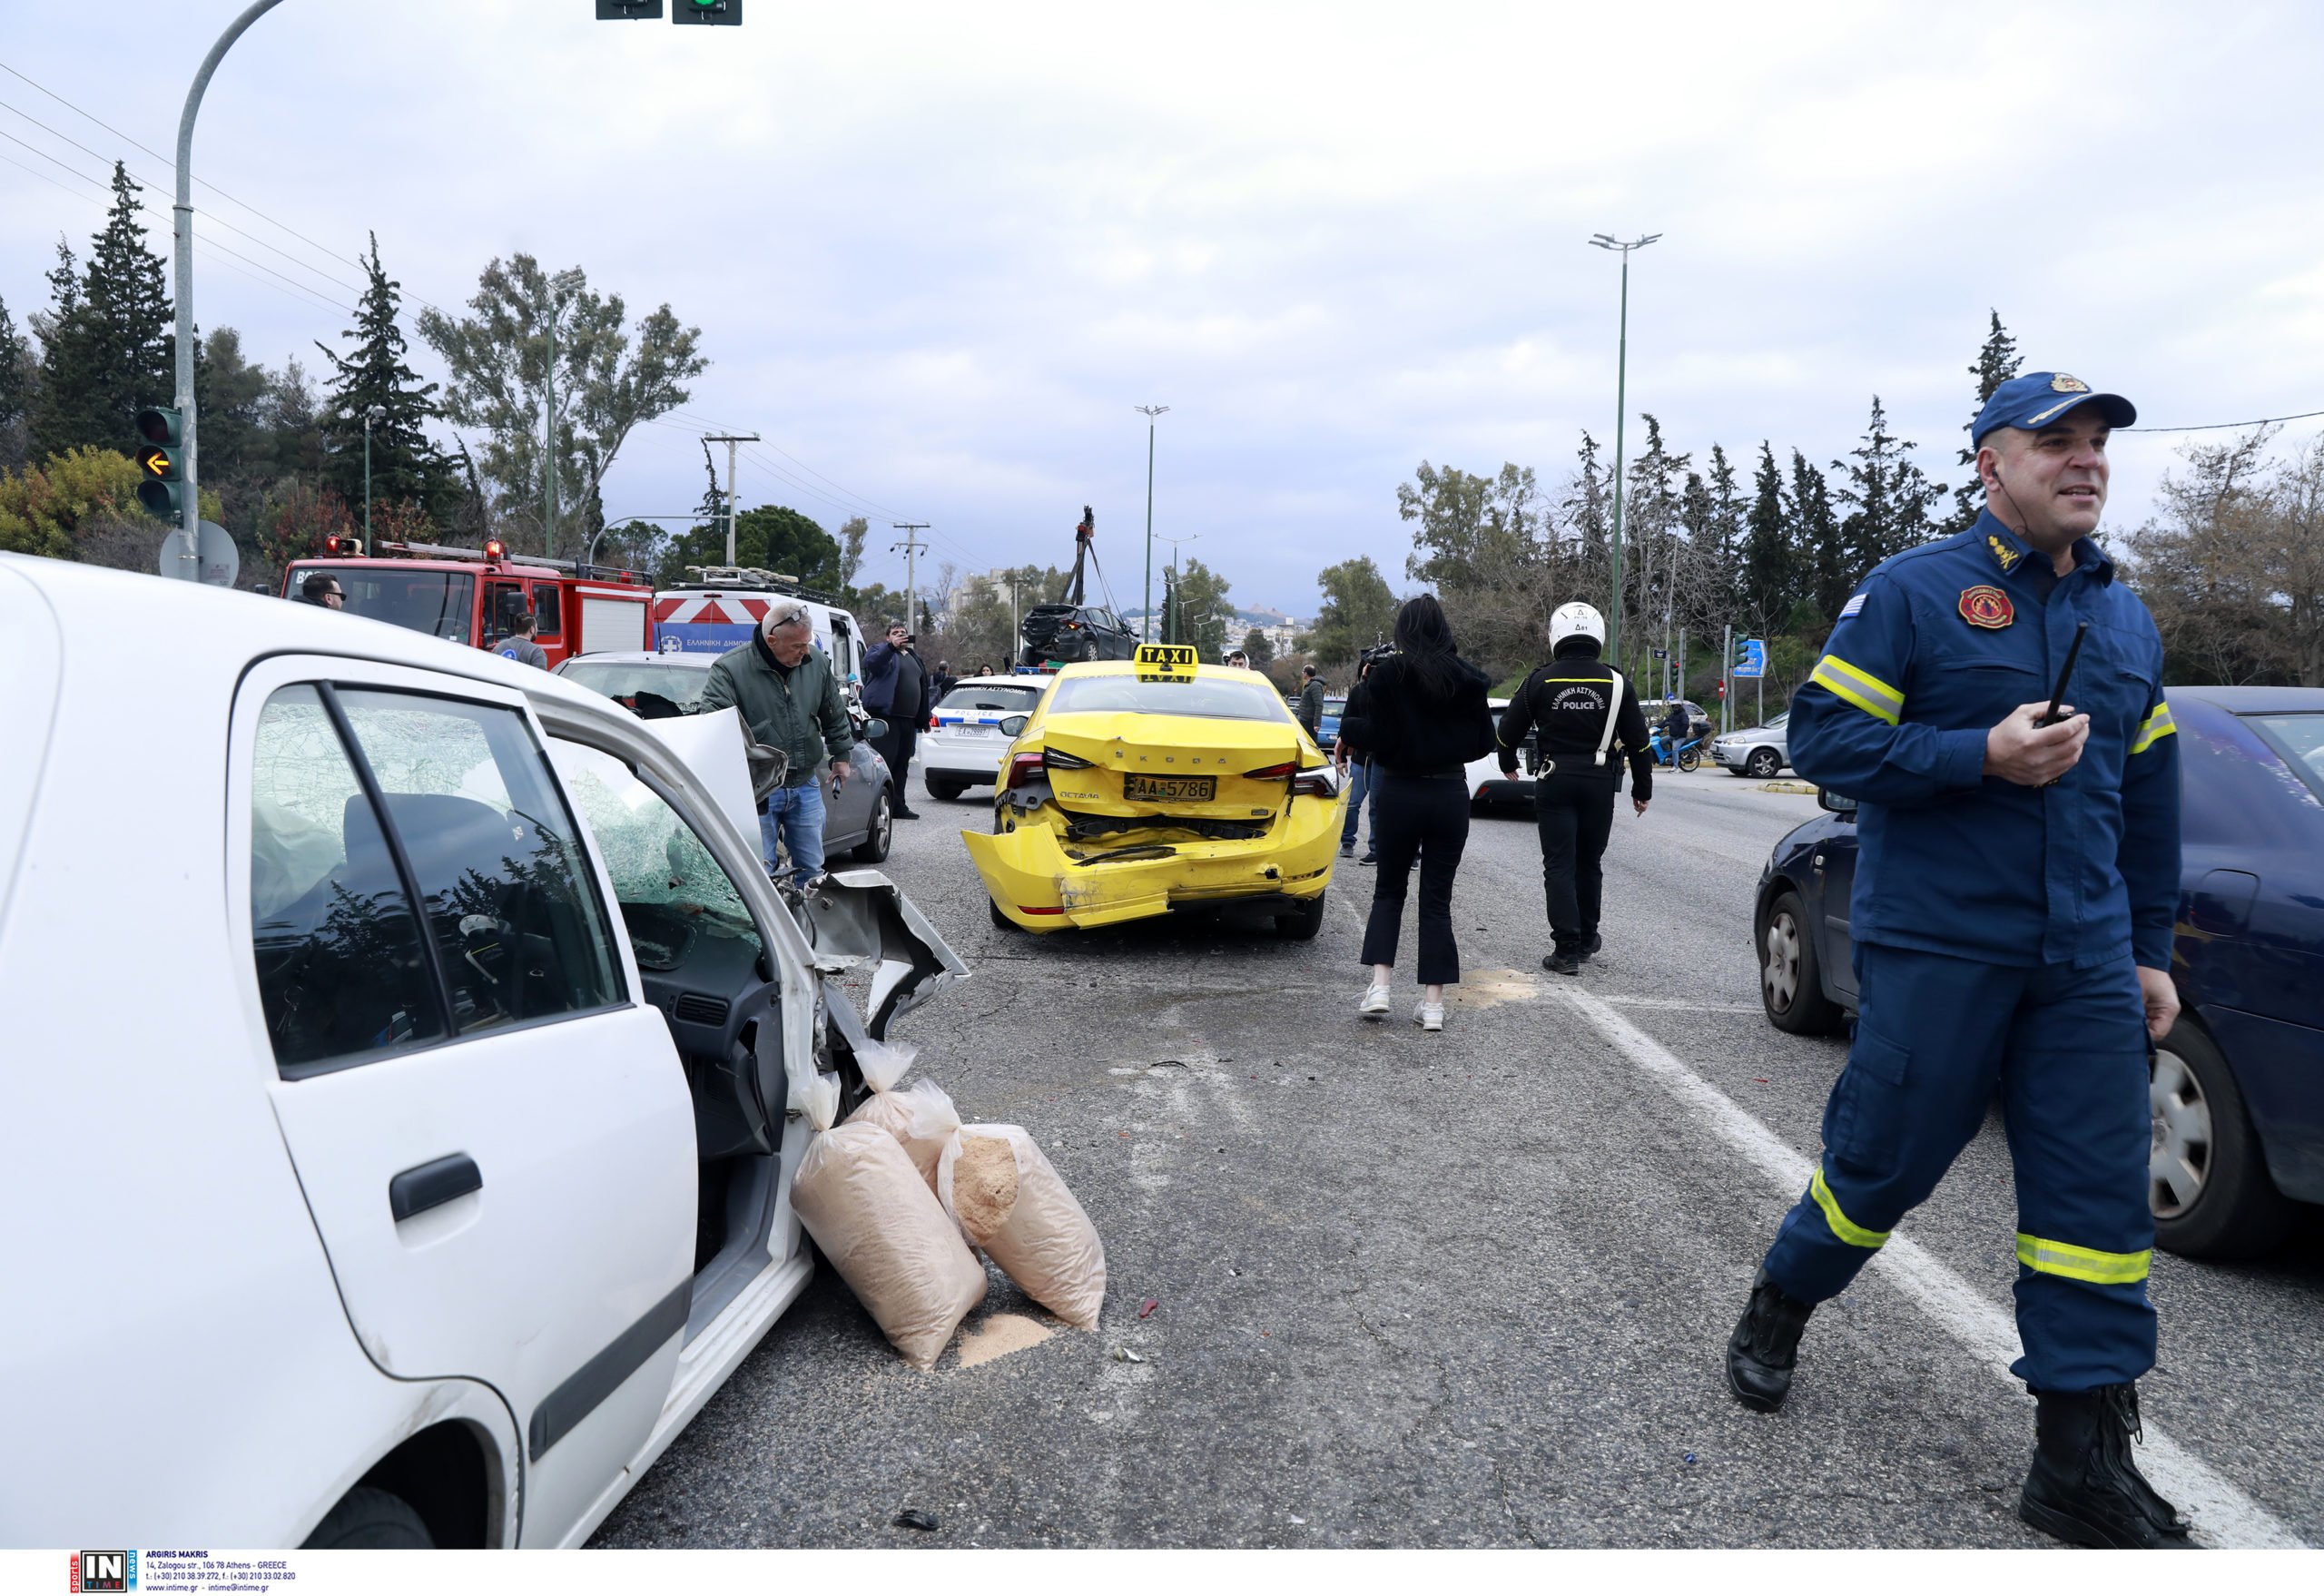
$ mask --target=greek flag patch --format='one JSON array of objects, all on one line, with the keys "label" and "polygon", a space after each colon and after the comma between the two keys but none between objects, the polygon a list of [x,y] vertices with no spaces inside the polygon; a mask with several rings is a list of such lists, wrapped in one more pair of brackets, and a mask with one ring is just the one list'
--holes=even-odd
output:
[{"label": "greek flag patch", "polygon": [[1864,607],[1866,597],[1866,594],[1859,592],[1847,600],[1840,612],[1839,618],[1844,620],[1858,614]]}]

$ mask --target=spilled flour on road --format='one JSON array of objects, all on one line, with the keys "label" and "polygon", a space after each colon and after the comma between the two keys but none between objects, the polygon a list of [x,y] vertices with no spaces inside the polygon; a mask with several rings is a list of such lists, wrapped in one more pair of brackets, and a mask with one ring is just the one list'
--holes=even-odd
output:
[{"label": "spilled flour on road", "polygon": [[1040,1344],[1054,1335],[1054,1329],[1023,1315],[1001,1312],[964,1328],[959,1345],[958,1367],[968,1369]]}]

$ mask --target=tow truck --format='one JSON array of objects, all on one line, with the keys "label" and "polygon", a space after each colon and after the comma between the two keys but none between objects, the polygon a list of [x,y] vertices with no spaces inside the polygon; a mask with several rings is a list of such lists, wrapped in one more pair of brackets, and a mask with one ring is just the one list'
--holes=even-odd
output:
[{"label": "tow truck", "polygon": [[641,572],[527,555],[511,555],[499,538],[487,539],[480,550],[416,542],[382,541],[369,553],[359,538],[333,536],[323,539],[321,557],[293,561],[286,570],[281,595],[294,597],[309,574],[322,570],[336,577],[346,595],[343,610],[465,645],[495,651],[510,635],[518,618],[529,612],[536,621],[536,639],[551,667],[578,654],[646,649],[651,635],[652,584]]}]

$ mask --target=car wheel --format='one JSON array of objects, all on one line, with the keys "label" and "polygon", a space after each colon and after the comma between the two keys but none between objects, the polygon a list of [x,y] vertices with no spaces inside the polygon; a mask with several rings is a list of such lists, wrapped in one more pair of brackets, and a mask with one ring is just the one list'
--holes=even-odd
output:
[{"label": "car wheel", "polygon": [[1799,1035],[1830,1034],[1840,1027],[1842,1011],[1824,992],[1818,957],[1805,905],[1797,892],[1787,889],[1773,900],[1761,924],[1759,939],[1763,1005],[1771,1022],[1779,1030]]},{"label": "car wheel", "polygon": [[924,784],[929,793],[937,800],[948,802],[957,800],[965,790],[968,783],[954,778],[938,776],[931,773],[924,773]]},{"label": "car wheel", "polygon": [[852,857],[857,862],[872,864],[881,863],[888,857],[892,839],[893,823],[891,793],[884,784],[875,798],[873,810],[870,818],[865,840],[852,851]]},{"label": "car wheel", "polygon": [[1774,777],[1781,770],[1782,761],[1774,749],[1762,747],[1754,750],[1748,759],[1746,767],[1747,773],[1751,777],[1763,780]]},{"label": "car wheel", "polygon": [[1276,915],[1274,921],[1278,934],[1288,940],[1302,941],[1313,940],[1320,931],[1324,921],[1327,893],[1319,893],[1314,899],[1304,901],[1295,911]]},{"label": "car wheel", "polygon": [[400,1497],[375,1487],[359,1486],[350,1490],[320,1521],[300,1548],[311,1550],[425,1550],[433,1548],[432,1536],[418,1513]]},{"label": "car wheel", "polygon": [[2282,1240],[2294,1210],[2272,1186],[2232,1072],[2211,1039],[2183,1016],[2154,1051],[2150,1074],[2152,1124],[2149,1193],[2160,1246],[2181,1256],[2221,1259],[2254,1257],[2270,1251]]}]

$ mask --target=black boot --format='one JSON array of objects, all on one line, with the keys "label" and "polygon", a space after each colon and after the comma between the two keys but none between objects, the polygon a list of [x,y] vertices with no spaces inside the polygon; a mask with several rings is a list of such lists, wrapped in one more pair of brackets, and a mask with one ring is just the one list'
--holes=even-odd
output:
[{"label": "black boot", "polygon": [[1602,940],[1600,934],[1594,931],[1589,933],[1586,942],[1579,951],[1579,956],[1581,960],[1586,961],[1600,952],[1602,947]]},{"label": "black boot", "polygon": [[1756,1412],[1777,1412],[1786,1399],[1796,1363],[1797,1345],[1815,1305],[1791,1297],[1768,1277],[1763,1266],[1756,1278],[1747,1309],[1729,1340],[1727,1360],[1728,1383],[1738,1400]]},{"label": "black boot", "polygon": [[2018,1515],[2029,1525],[2072,1544],[2105,1549],[2190,1549],[2188,1525],[2137,1470],[2131,1448],[2133,1436],[2142,1436],[2135,1384],[2125,1383],[2077,1393],[2037,1392],[2037,1447],[2021,1494]]},{"label": "black boot", "polygon": [[1561,949],[1544,956],[1541,961],[1542,968],[1549,972],[1563,975],[1575,975],[1580,972],[1581,959],[1575,953]]}]

